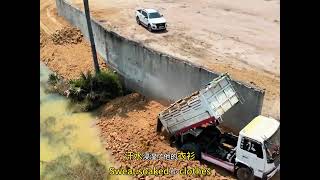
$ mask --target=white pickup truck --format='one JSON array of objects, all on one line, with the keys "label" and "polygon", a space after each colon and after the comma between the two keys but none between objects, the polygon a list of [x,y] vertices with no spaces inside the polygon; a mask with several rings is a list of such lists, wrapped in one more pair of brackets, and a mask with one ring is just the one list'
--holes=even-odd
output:
[{"label": "white pickup truck", "polygon": [[166,30],[167,26],[167,24],[166,20],[157,10],[151,9],[138,9],[136,12],[136,20],[139,25],[142,25],[148,28],[149,31],[151,32],[155,30]]},{"label": "white pickup truck", "polygon": [[226,169],[232,172],[241,180],[250,180],[256,177],[263,179],[270,179],[276,172],[280,170],[280,122],[270,117],[265,117],[260,115],[256,117],[240,131],[239,136],[226,132],[221,132],[217,126],[222,122],[222,115],[234,106],[239,105],[240,99],[227,74],[218,77],[211,82],[204,88],[192,94],[192,95],[179,100],[160,113],[158,117],[157,132],[163,131],[169,133],[171,142],[183,151],[195,153],[195,159],[203,159]]}]

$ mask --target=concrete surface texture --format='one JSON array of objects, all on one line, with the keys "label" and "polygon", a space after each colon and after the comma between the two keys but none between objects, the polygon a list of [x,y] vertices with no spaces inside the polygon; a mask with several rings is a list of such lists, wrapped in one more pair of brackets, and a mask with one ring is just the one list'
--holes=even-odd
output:
[{"label": "concrete surface texture", "polygon": [[[199,89],[211,80],[219,75],[218,74],[192,64],[191,63],[154,50],[139,43],[125,38],[112,31],[108,30],[101,25],[96,20],[92,20],[92,26],[98,53],[106,60],[108,64],[124,77],[126,86],[144,95],[152,98],[158,100],[174,101],[191,93]],[[251,87],[242,83],[234,81],[235,86],[243,98],[244,102],[236,106],[223,117],[226,125],[230,126],[233,130],[238,131],[254,117],[261,113],[261,109],[263,101],[264,92],[256,88]],[[77,8],[67,3],[63,0],[56,0],[58,13],[83,32],[84,36],[87,37],[87,27],[85,21],[85,17],[83,12]]]},{"label": "concrete surface texture", "polygon": [[[265,72],[279,76],[280,72],[280,5],[279,0],[243,0],[239,1],[227,0],[201,0],[197,1],[191,0],[178,1],[170,0],[107,0],[91,0],[90,4],[92,15],[104,25],[110,25],[119,33],[128,38],[141,41],[150,45],[150,46],[178,57],[186,59],[191,62],[209,67],[215,66],[217,60],[221,63],[228,63],[235,67],[252,69],[253,68]],[[156,8],[164,15],[168,22],[168,32],[153,34],[138,26],[135,21],[135,9],[142,8]],[[82,0],[68,0],[79,8],[83,8]]]}]

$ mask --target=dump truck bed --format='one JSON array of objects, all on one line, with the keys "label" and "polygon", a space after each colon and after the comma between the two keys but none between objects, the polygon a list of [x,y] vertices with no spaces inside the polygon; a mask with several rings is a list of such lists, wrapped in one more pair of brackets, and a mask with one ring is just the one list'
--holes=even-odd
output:
[{"label": "dump truck bed", "polygon": [[171,134],[183,133],[189,130],[200,126],[207,123],[214,123],[221,122],[222,120],[221,116],[232,107],[239,102],[239,98],[230,80],[229,74],[224,74],[212,80],[205,88],[195,92],[191,95],[177,101],[171,105],[166,109],[160,113],[158,117],[162,124],[165,129]]}]

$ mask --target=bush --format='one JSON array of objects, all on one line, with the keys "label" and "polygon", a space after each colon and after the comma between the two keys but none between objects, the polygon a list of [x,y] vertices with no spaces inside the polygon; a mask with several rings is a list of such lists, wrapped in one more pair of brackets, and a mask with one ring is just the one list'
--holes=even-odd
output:
[{"label": "bush", "polygon": [[81,105],[83,111],[91,110],[96,108],[103,103],[104,103],[119,96],[123,95],[122,87],[117,75],[110,71],[102,71],[94,76],[89,72],[86,74],[82,73],[80,79],[72,80],[68,83],[70,84],[69,91],[69,96],[73,102],[77,103]]},{"label": "bush", "polygon": [[54,86],[55,85],[60,81],[60,80],[59,76],[55,73],[51,73],[49,76],[48,82],[49,84]]},{"label": "bush", "polygon": [[48,84],[44,85],[46,94],[47,93],[58,93],[62,95],[64,95],[64,92],[69,89],[69,84],[64,81],[62,77],[61,77],[55,73],[50,73],[52,74],[49,74]]}]

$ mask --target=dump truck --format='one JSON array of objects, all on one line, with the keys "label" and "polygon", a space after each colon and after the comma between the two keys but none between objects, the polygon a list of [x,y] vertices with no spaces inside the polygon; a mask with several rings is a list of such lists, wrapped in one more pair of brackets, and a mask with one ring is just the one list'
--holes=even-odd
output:
[{"label": "dump truck", "polygon": [[243,103],[242,97],[238,94],[228,74],[222,74],[200,90],[195,92],[191,95],[177,101],[158,114],[157,132],[166,132],[169,136],[168,138],[172,144],[178,147],[181,151],[186,152],[193,153],[198,160],[202,159],[209,162],[222,167],[231,172],[240,180],[254,179],[255,177],[263,179],[269,179],[280,170],[280,125],[279,121],[273,118],[260,115],[254,118],[236,135],[230,132],[224,130],[219,126],[223,121],[223,115],[230,109]]}]

